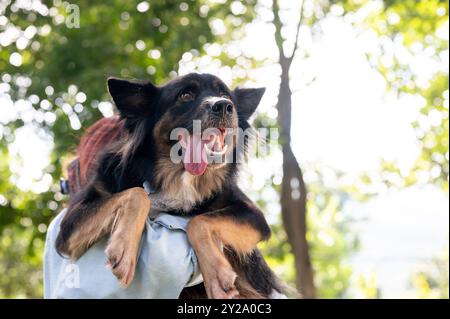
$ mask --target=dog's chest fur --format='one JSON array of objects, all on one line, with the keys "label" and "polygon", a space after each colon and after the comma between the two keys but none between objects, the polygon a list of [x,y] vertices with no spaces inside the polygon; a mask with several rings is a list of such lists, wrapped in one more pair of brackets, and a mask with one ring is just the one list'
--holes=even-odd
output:
[{"label": "dog's chest fur", "polygon": [[191,211],[194,207],[203,202],[222,189],[225,179],[226,174],[224,170],[220,169],[214,170],[208,169],[203,176],[194,176],[187,172],[183,169],[175,168],[170,164],[165,163],[158,165],[158,172],[155,179],[161,184],[160,190],[150,196],[152,207],[152,211],[157,212],[161,212],[177,210],[185,212]]},{"label": "dog's chest fur", "polygon": [[154,194],[150,195],[152,205],[152,209],[163,212],[165,211],[176,210],[188,211],[194,208],[196,204],[202,201],[203,197],[196,188],[193,179],[197,178],[186,172],[181,175],[179,183],[179,188],[174,186],[170,187],[165,191],[159,191]]}]

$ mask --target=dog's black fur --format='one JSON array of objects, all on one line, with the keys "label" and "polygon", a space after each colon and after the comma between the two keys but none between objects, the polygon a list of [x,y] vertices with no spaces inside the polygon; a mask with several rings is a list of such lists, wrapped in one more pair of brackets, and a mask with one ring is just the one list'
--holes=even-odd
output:
[{"label": "dog's black fur", "polygon": [[[209,127],[239,127],[245,130],[250,127],[249,120],[264,93],[264,89],[236,89],[232,91],[217,77],[205,74],[190,74],[174,79],[160,88],[148,82],[128,81],[112,78],[108,80],[109,91],[118,109],[127,132],[126,138],[113,144],[99,156],[95,175],[91,177],[88,185],[72,198],[67,212],[61,224],[61,229],[56,242],[57,251],[63,254],[70,254],[67,243],[75,231],[91,218],[106,200],[115,194],[134,187],[141,187],[146,180],[155,191],[164,191],[168,178],[178,179],[183,173],[183,164],[168,163],[168,151],[178,141],[170,141],[169,134],[173,128],[182,127],[192,130],[192,121],[198,119],[202,120],[202,129]],[[176,207],[171,212],[187,215],[203,214],[214,217],[228,218],[239,224],[247,225],[259,232],[261,240],[267,240],[270,235],[270,229],[262,213],[237,186],[236,179],[239,165],[233,162],[222,166],[210,164],[204,176],[198,176],[199,181],[196,186],[201,198],[187,209]],[[281,292],[280,284],[256,248],[244,258],[236,253],[231,246],[225,248],[227,258],[240,277],[246,277],[246,281],[263,297],[269,297],[274,290]],[[204,102],[206,97],[222,97],[228,99],[233,107],[232,115],[213,115]],[[183,291],[182,297],[193,297],[192,292],[204,292],[204,288],[200,286]],[[180,181],[174,180],[170,187],[183,187]],[[234,146],[235,156],[243,156],[240,151]]]}]

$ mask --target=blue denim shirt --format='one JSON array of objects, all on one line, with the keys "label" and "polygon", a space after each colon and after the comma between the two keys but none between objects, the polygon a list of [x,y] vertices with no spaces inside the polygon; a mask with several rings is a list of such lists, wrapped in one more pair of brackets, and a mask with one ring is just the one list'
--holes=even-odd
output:
[{"label": "blue denim shirt", "polygon": [[104,252],[107,242],[106,237],[91,248],[79,259],[75,263],[58,255],[54,247],[55,241],[59,231],[60,224],[65,212],[63,211],[52,221],[49,227],[46,240],[44,258],[44,298],[150,298],[154,299],[161,298],[173,299],[179,296],[184,287],[191,286],[202,282],[202,278],[194,251],[188,243],[186,231],[189,218],[163,214],[153,219],[147,219],[146,228],[141,241],[140,252],[133,281],[127,289],[121,288],[116,278],[106,266],[106,256]]}]

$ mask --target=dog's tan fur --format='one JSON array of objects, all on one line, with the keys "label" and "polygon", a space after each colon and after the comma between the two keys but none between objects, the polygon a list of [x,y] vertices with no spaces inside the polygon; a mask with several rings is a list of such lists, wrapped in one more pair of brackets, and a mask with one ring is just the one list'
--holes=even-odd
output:
[{"label": "dog's tan fur", "polygon": [[225,181],[226,175],[226,171],[216,170],[208,170],[201,176],[193,176],[186,172],[181,164],[175,164],[168,158],[162,158],[156,165],[156,171],[158,172],[155,177],[156,184],[161,185],[161,189],[158,193],[151,196],[154,208],[164,211],[165,206],[171,209],[181,209],[188,210],[204,200],[212,196],[216,190],[220,189]]},{"label": "dog's tan fur", "polygon": [[227,218],[214,217],[210,217],[206,215],[200,215],[195,217],[190,221],[188,229],[188,237],[191,244],[197,254],[201,271],[203,276],[206,290],[209,298],[221,299],[238,297],[240,292],[247,291],[245,298],[254,297],[256,298],[261,297],[244,281],[240,281],[239,291],[235,284],[237,276],[222,250],[228,246],[233,248],[243,258],[255,248],[257,243],[261,240],[261,235],[251,227],[249,225],[238,223]]},{"label": "dog's tan fur", "polygon": [[140,240],[150,208],[150,199],[142,188],[135,187],[109,197],[102,205],[92,219],[85,223],[75,231],[68,241],[68,249],[71,259],[76,260],[100,238],[109,233],[111,234],[108,245],[105,252],[108,258],[108,264],[111,268],[113,273],[117,276],[122,286],[128,286],[134,275],[134,273]]}]

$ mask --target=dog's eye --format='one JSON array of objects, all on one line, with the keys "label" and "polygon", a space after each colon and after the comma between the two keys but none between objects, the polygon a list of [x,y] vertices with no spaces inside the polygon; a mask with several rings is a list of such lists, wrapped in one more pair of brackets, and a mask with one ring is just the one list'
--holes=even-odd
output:
[{"label": "dog's eye", "polygon": [[183,102],[188,102],[194,100],[194,96],[192,92],[189,91],[186,91],[182,92],[179,96],[179,100]]}]

